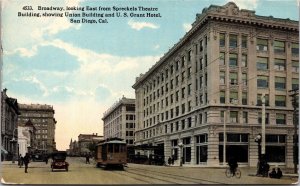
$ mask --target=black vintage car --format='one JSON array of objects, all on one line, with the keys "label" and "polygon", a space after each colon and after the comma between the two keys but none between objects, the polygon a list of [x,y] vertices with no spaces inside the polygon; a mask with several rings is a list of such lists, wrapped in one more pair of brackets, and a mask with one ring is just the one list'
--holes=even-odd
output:
[{"label": "black vintage car", "polygon": [[69,163],[65,161],[66,159],[67,154],[66,151],[56,151],[51,154],[52,159],[51,168],[53,173],[54,169],[66,169],[64,170],[68,171]]}]

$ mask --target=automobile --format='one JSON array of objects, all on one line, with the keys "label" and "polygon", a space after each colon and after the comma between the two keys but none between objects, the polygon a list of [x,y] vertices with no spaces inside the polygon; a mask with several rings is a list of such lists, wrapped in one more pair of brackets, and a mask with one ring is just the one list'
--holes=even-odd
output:
[{"label": "automobile", "polygon": [[51,168],[51,169],[53,173],[54,169],[66,169],[64,170],[68,171],[69,164],[70,163],[66,162],[66,158],[67,154],[66,151],[56,151],[51,154],[52,159]]},{"label": "automobile", "polygon": [[43,154],[34,154],[30,157],[32,157],[32,161],[35,161],[33,162],[38,161],[43,161],[44,159],[44,158]]}]

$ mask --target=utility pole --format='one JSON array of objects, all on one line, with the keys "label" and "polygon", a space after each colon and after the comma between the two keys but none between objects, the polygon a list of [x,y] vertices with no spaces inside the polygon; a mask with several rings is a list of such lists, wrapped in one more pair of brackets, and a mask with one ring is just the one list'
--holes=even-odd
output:
[{"label": "utility pole", "polygon": [[298,155],[297,154],[298,148],[297,150],[298,144],[298,137],[297,133],[298,117],[298,102],[297,98],[299,93],[299,89],[297,88],[289,91],[291,94],[290,96],[292,97],[293,113],[293,120],[294,128],[293,145],[293,157],[294,169],[294,173],[297,173]]},{"label": "utility pole", "polygon": [[266,143],[265,136],[266,136],[265,133],[265,94],[262,94],[261,98],[262,102],[262,134],[261,149],[262,147],[261,152],[262,156],[265,157],[265,141]]}]

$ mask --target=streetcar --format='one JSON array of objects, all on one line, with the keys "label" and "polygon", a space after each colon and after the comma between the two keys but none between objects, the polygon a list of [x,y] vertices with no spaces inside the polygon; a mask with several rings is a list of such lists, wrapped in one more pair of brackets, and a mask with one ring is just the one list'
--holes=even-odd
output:
[{"label": "streetcar", "polygon": [[96,166],[99,167],[109,168],[110,167],[121,167],[123,170],[127,163],[127,147],[126,142],[119,138],[111,138],[106,140],[105,140],[98,143],[96,147],[96,152],[95,156]]}]

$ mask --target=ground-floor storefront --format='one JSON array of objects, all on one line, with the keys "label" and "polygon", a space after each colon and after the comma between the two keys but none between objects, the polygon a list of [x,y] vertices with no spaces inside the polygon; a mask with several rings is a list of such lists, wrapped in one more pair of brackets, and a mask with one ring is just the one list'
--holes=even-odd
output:
[{"label": "ground-floor storefront", "polygon": [[[174,163],[186,165],[222,166],[225,157],[225,165],[230,158],[236,158],[239,164],[253,167],[257,166],[259,158],[259,144],[255,142],[255,137],[261,132],[261,128],[257,126],[252,127],[248,126],[239,127],[235,126],[227,126],[225,142],[224,141],[224,131],[222,125],[217,125],[213,126],[209,126],[201,128],[184,131],[172,134],[169,134],[155,138],[152,138],[151,145],[155,146],[164,143],[164,154],[166,162],[169,157],[174,158]],[[287,167],[293,167],[294,150],[293,133],[290,128],[283,128],[267,127],[265,139],[266,143],[265,148],[265,155],[267,162],[271,165],[275,165]],[[145,152],[139,151],[145,154],[153,153],[155,152]]]}]

